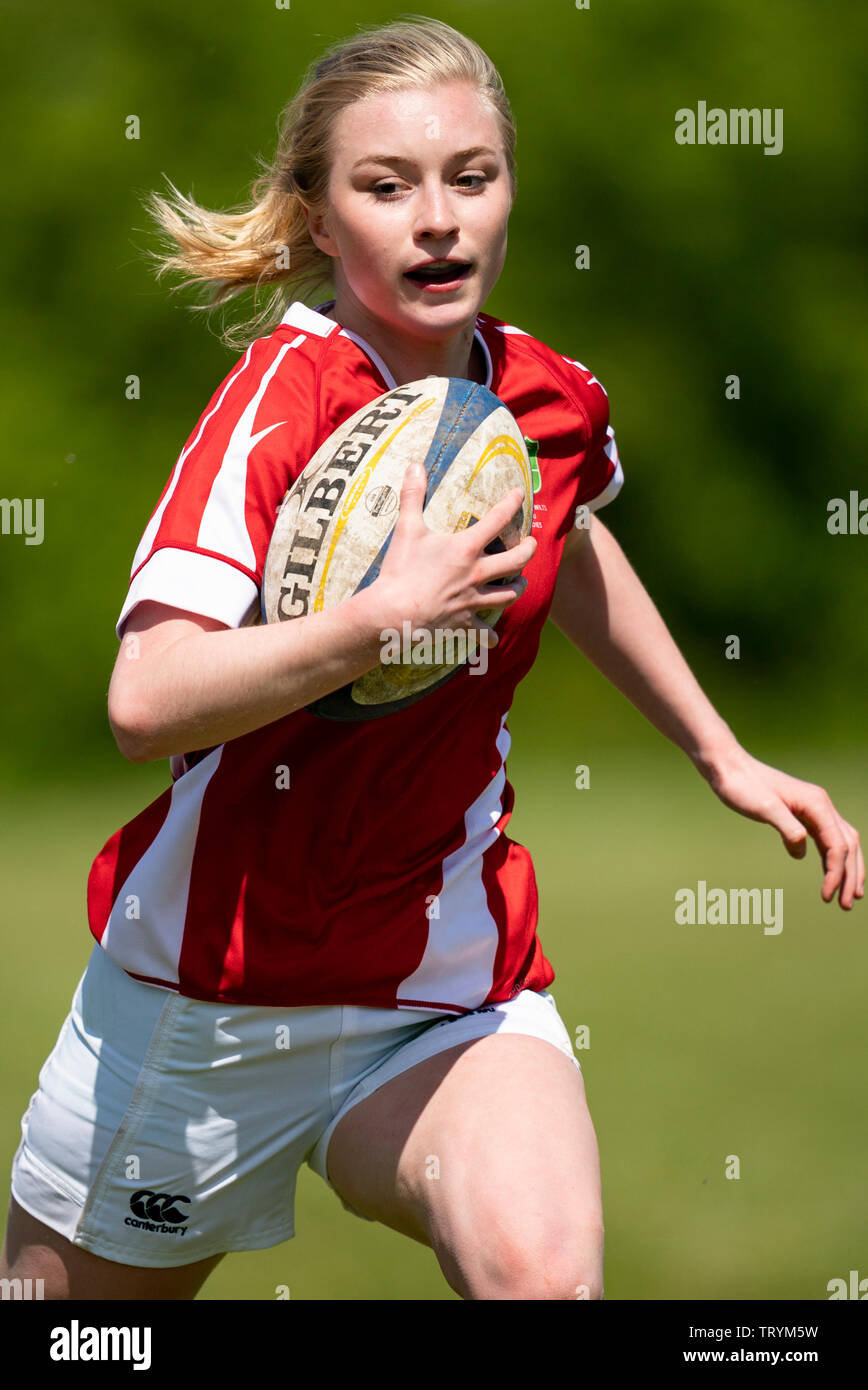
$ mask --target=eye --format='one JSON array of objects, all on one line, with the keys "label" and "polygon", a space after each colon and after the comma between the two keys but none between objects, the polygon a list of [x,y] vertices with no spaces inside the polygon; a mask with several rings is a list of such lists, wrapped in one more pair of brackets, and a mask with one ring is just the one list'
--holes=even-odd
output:
[{"label": "eye", "polygon": [[[382,201],[389,201],[401,197],[400,191],[392,192],[388,190],[399,190],[399,184],[395,181],[385,181],[371,187],[371,192],[376,199]],[[460,185],[468,192],[474,192],[479,191],[479,185],[486,183],[486,176],[479,174],[464,174],[457,177],[456,182],[460,184],[461,180],[474,180],[476,183]]]},{"label": "eye", "polygon": [[372,187],[371,191],[376,198],[383,200],[391,200],[399,196],[399,193],[391,193],[386,190],[399,187],[395,181],[389,181]]}]

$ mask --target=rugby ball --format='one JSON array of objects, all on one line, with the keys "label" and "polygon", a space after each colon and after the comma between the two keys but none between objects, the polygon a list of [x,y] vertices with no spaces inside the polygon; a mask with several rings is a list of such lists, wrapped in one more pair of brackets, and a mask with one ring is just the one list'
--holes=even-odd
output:
[{"label": "rugby ball", "polygon": [[[393,533],[405,471],[412,461],[422,460],[428,478],[423,516],[432,529],[451,534],[474,524],[513,486],[524,487],[524,500],[516,514],[486,550],[510,549],[531,532],[533,483],[525,441],[516,420],[501,400],[483,385],[461,378],[431,376],[393,388],[366,404],[328,437],[283,497],[265,561],[261,607],[265,622],[286,621],[333,607],[377,579]],[[474,650],[479,634],[472,630],[458,649],[433,646],[429,655],[408,654],[406,642],[401,660],[386,660],[351,683],[314,702],[306,708],[323,717],[346,721],[378,718],[409,706],[455,675]],[[482,620],[493,627],[503,608],[480,610]]]}]

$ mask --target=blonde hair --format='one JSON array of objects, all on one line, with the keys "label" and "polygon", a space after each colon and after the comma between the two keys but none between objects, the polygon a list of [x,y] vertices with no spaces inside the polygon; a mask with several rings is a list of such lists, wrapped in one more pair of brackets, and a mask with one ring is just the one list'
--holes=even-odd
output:
[{"label": "blonde hair", "polygon": [[329,47],[308,69],[300,87],[281,115],[276,152],[270,166],[260,159],[263,172],[252,185],[249,204],[234,211],[210,211],[182,194],[167,177],[171,195],[147,194],[145,207],[176,249],[147,253],[157,264],[157,278],[174,269],[186,277],[176,288],[192,284],[211,285],[210,301],[190,308],[210,311],[252,287],[274,286],[267,306],[240,328],[224,329],[220,336],[225,345],[242,348],[277,325],[292,300],[331,282],[332,258],[318,248],[310,237],[303,207],[320,216],[326,212],[331,159],[331,133],[334,120],[347,105],[374,94],[461,80],[471,82],[492,107],[502,139],[513,198],[516,190],[514,118],[499,73],[483,50],[472,40],[444,22],[417,15],[402,15],[394,22],[367,28]]}]

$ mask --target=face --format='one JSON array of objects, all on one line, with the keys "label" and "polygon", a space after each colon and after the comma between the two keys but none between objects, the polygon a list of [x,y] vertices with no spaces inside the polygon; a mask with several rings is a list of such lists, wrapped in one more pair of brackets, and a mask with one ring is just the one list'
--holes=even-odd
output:
[{"label": "face", "polygon": [[[355,103],[340,113],[333,130],[333,161],[329,185],[329,209],[323,218],[307,217],[311,234],[319,248],[335,258],[334,273],[338,301],[357,301],[372,318],[418,337],[443,338],[472,322],[499,277],[506,255],[508,219],[512,198],[508,169],[495,115],[472,85],[462,82],[375,96]],[[441,287],[412,279],[406,272],[431,259],[458,259],[470,268]]]}]

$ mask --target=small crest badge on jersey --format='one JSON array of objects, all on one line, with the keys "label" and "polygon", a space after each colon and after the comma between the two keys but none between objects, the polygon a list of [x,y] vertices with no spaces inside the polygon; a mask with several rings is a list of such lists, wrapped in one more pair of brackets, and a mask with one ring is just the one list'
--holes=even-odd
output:
[{"label": "small crest badge on jersey", "polygon": [[530,464],[533,492],[534,496],[540,490],[541,484],[541,476],[538,456],[539,442],[523,436],[527,449]]}]

